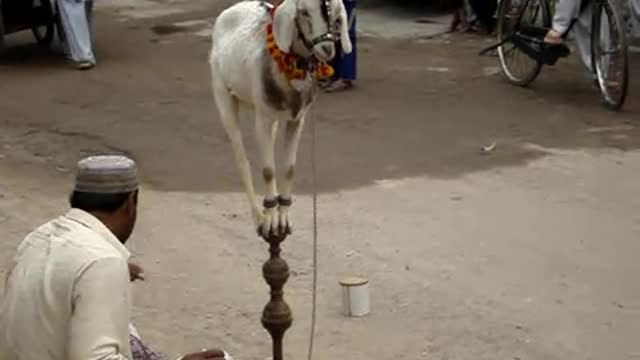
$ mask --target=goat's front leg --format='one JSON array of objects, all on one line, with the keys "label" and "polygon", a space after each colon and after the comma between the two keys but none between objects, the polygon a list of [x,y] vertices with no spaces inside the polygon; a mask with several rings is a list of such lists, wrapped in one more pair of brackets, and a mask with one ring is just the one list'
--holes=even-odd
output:
[{"label": "goat's front leg", "polygon": [[236,162],[245,190],[248,201],[250,205],[251,213],[254,223],[257,226],[263,222],[261,210],[257,201],[252,178],[252,174],[250,164],[247,157],[238,120],[238,114],[239,106],[238,102],[229,92],[218,74],[217,68],[212,66],[212,86],[214,93],[214,97],[220,116],[221,122],[231,143]]},{"label": "goat's front leg", "polygon": [[258,230],[262,236],[267,237],[271,234],[279,234],[278,227],[278,213],[277,209],[278,205],[277,196],[275,157],[275,142],[278,122],[266,113],[262,111],[256,111],[256,137],[259,149],[261,159],[263,180],[265,184],[264,211],[264,216],[263,221]]},{"label": "goat's front leg", "polygon": [[292,193],[295,175],[295,168],[297,157],[297,153],[302,132],[304,125],[304,115],[299,120],[293,121],[287,121],[285,129],[285,154],[286,158],[285,163],[285,174],[281,189],[281,193],[278,199],[279,203],[279,221],[282,232],[289,234],[292,232],[292,224],[289,217],[289,213],[292,202]]}]

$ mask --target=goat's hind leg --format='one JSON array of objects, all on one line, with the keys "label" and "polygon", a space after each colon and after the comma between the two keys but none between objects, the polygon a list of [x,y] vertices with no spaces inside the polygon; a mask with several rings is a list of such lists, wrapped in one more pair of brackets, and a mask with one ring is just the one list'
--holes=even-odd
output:
[{"label": "goat's hind leg", "polygon": [[256,228],[258,229],[263,222],[263,217],[260,206],[257,201],[252,179],[250,164],[248,160],[243,142],[242,135],[238,122],[238,113],[239,107],[238,100],[231,95],[224,83],[220,79],[215,65],[211,65],[212,84],[215,102],[218,109],[221,122],[231,143],[235,157],[236,164],[239,170],[248,200],[250,204],[252,217]]}]

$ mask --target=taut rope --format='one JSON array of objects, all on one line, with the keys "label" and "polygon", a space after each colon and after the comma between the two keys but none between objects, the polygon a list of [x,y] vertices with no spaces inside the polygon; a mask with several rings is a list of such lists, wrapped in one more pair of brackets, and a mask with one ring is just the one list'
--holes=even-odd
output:
[{"label": "taut rope", "polygon": [[[316,323],[317,303],[317,253],[318,249],[317,242],[318,233],[317,228],[317,185],[316,181],[317,177],[316,160],[316,145],[315,141],[316,135],[315,122],[313,118],[311,118],[311,154],[312,176],[312,186],[313,228],[313,246],[312,279],[312,304],[311,317],[310,334],[308,354],[308,360],[312,360],[313,356]],[[309,110],[310,116],[312,111],[313,110]]]}]

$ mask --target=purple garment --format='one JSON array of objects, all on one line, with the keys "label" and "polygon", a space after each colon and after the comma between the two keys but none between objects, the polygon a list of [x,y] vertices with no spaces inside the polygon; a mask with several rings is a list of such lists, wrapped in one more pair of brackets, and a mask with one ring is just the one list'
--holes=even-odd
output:
[{"label": "purple garment", "polygon": [[129,337],[130,341],[130,345],[132,354],[132,360],[160,360],[161,358],[152,350],[143,344],[141,340],[133,334],[130,333]]}]

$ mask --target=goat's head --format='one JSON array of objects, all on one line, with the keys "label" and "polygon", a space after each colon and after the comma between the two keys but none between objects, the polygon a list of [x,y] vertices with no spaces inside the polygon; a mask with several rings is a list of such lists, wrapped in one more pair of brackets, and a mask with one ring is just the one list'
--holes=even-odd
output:
[{"label": "goat's head", "polygon": [[280,50],[288,53],[295,39],[299,37],[311,54],[321,61],[327,62],[333,59],[336,53],[336,41],[338,37],[344,53],[351,53],[352,45],[348,33],[349,25],[345,7],[341,0],[284,0],[276,9],[274,19],[274,35],[276,43]]}]

